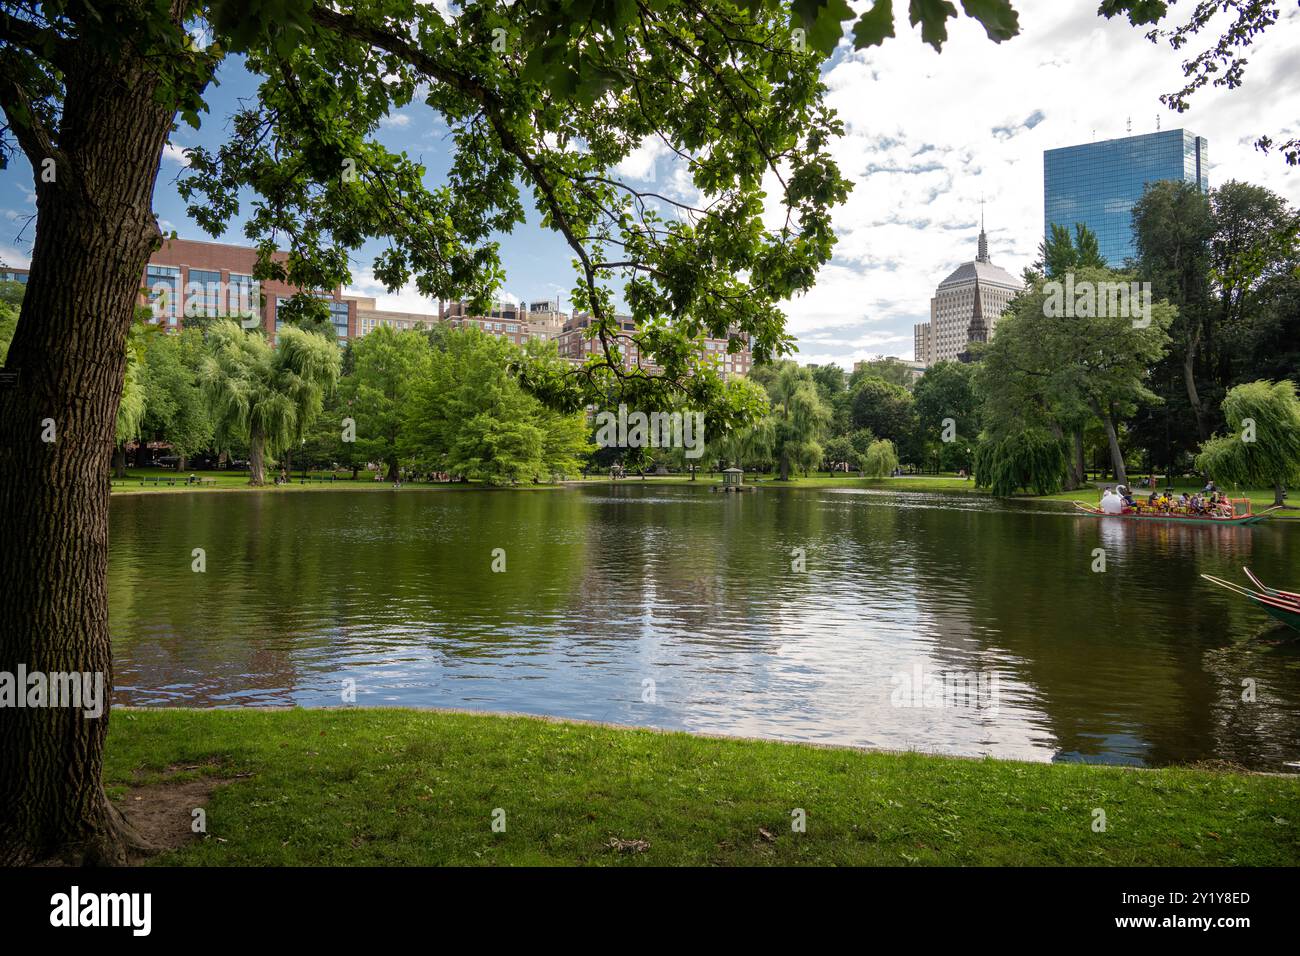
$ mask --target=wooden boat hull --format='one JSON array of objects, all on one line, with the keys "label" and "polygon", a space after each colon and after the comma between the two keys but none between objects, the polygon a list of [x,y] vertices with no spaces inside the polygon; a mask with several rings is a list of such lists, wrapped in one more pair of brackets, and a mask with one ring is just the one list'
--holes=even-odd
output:
[{"label": "wooden boat hull", "polygon": [[1297,631],[1300,631],[1300,607],[1293,608],[1287,608],[1272,604],[1256,601],[1263,610],[1275,619]]},{"label": "wooden boat hull", "polygon": [[1267,518],[1272,510],[1232,517],[1216,517],[1167,514],[1146,514],[1135,512],[1108,514],[1097,509],[1086,506],[1079,502],[1073,502],[1080,511],[1095,517],[1137,521],[1226,526],[1245,526],[1254,524]]},{"label": "wooden boat hull", "polygon": [[1248,569],[1244,568],[1248,579],[1260,590],[1256,591],[1209,575],[1200,576],[1219,586],[1244,596],[1276,620],[1300,632],[1300,594],[1268,588]]},{"label": "wooden boat hull", "polygon": [[1253,572],[1248,568],[1243,567],[1243,570],[1247,577],[1259,592],[1274,597],[1280,597],[1294,603],[1300,604],[1300,593],[1281,590],[1271,588],[1263,584]]}]

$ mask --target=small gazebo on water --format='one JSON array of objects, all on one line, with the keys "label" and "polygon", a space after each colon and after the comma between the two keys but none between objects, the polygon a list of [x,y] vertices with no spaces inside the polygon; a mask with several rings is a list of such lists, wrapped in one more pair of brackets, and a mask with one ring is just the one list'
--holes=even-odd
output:
[{"label": "small gazebo on water", "polygon": [[716,492],[720,490],[725,493],[733,493],[750,492],[755,490],[754,486],[743,484],[743,469],[732,467],[722,470],[723,484],[720,486],[712,486],[712,490]]}]

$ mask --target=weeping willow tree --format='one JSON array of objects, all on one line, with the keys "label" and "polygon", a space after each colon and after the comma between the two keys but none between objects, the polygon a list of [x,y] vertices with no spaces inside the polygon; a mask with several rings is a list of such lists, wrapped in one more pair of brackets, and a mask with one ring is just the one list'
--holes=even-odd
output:
[{"label": "weeping willow tree", "polygon": [[784,362],[767,386],[771,407],[771,448],[779,468],[779,480],[788,481],[794,468],[806,471],[820,463],[823,453],[820,441],[830,425],[831,411],[822,400],[810,371],[791,362]]},{"label": "weeping willow tree", "polygon": [[250,485],[265,484],[265,459],[287,449],[300,440],[321,409],[326,395],[334,389],[340,375],[341,359],[337,344],[320,335],[287,326],[278,332],[278,346],[272,347],[259,332],[248,332],[229,319],[215,324],[208,335],[208,353],[204,359],[200,375],[205,394],[211,404],[217,444],[225,449],[232,439],[246,440],[249,446]]},{"label": "weeping willow tree", "polygon": [[864,476],[876,478],[890,476],[899,466],[900,461],[894,443],[887,439],[881,439],[872,442],[861,457],[861,472]]},{"label": "weeping willow tree", "polygon": [[125,476],[125,446],[127,442],[139,436],[146,410],[146,355],[150,336],[157,331],[145,322],[149,314],[146,310],[139,310],[128,337],[126,354],[127,360],[122,393],[115,421],[115,440],[112,466],[115,478]]},{"label": "weeping willow tree", "polygon": [[995,496],[1008,497],[1023,489],[1041,495],[1048,495],[1062,490],[1066,464],[1066,445],[1062,438],[1043,428],[1032,427],[980,442],[974,456],[974,472],[977,486],[989,488]]},{"label": "weeping willow tree", "polygon": [[1226,435],[1217,435],[1201,444],[1195,467],[1218,482],[1247,487],[1272,487],[1275,494],[1274,505],[1283,504],[1286,487],[1300,482],[1300,400],[1295,383],[1289,380],[1273,382],[1262,380],[1236,386],[1227,393],[1222,408],[1231,432]]}]

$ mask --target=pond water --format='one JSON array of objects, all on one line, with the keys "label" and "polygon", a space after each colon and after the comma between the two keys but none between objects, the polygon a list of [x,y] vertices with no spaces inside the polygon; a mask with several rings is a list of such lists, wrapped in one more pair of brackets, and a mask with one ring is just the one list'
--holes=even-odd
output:
[{"label": "pond water", "polygon": [[[1250,528],[1189,527],[1096,520],[1053,503],[997,501],[983,497],[764,485],[746,496],[710,494],[706,486],[658,486],[633,480],[557,490],[379,490],[122,496],[112,500],[109,581],[117,702],[159,706],[341,705],[348,685],[358,706],[401,705],[512,711],[665,728],[958,754],[1151,765],[1218,759],[1273,771],[1300,758],[1300,642],[1248,603],[1199,579],[1201,572],[1241,581],[1243,564],[1276,587],[1300,589],[1300,524],[1272,521]],[[206,572],[192,571],[195,548],[205,551]]]}]

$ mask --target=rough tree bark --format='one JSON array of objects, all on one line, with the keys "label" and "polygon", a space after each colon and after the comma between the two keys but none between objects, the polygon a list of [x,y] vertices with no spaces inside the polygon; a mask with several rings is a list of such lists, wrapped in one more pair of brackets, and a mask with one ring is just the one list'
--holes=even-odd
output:
[{"label": "rough tree bark", "polygon": [[1119,443],[1113,415],[1109,409],[1105,413],[1099,416],[1103,423],[1107,437],[1112,463],[1112,467],[1118,484],[1128,485],[1128,480],[1123,455]]},{"label": "rough tree bark", "polygon": [[1209,438],[1205,412],[1200,399],[1195,379],[1195,365],[1200,343],[1202,329],[1200,323],[1196,323],[1183,358],[1182,367],[1184,381],[1190,405],[1194,415],[1197,427],[1199,440],[1203,442]]},{"label": "rough tree bark", "polygon": [[265,484],[265,437],[255,425],[250,431],[249,452],[250,485],[260,486]]},{"label": "rough tree bark", "polygon": [[[130,52],[86,50],[65,65],[65,99],[56,143],[35,128],[14,130],[35,171],[37,221],[29,280],[6,368],[20,370],[21,387],[0,392],[0,645],[0,671],[101,673],[106,704],[112,689],[106,573],[108,542],[109,466],[125,367],[125,344],[148,258],[161,237],[152,209],[154,182],[174,113],[155,102],[156,78]],[[129,845],[142,843],[107,800],[101,782],[103,748],[108,726],[108,707],[97,720],[69,707],[7,709],[0,713],[0,864],[22,864],[54,857],[81,864],[123,862]],[[25,94],[2,76],[6,111]],[[46,158],[54,159],[52,183],[41,175]]]},{"label": "rough tree bark", "polygon": [[1074,475],[1074,488],[1081,488],[1086,482],[1086,465],[1083,428],[1079,428],[1074,431],[1072,436],[1073,450],[1071,469]]}]

